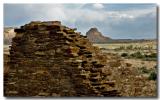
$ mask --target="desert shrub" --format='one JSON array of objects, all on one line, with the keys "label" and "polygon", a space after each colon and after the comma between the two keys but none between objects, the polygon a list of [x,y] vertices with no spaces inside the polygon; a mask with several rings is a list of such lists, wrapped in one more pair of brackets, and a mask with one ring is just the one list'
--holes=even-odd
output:
[{"label": "desert shrub", "polygon": [[117,50],[124,50],[125,48],[125,46],[121,46],[117,48],[114,49]]},{"label": "desert shrub", "polygon": [[138,50],[142,50],[143,48],[139,46],[136,46],[132,49]]},{"label": "desert shrub", "polygon": [[138,52],[133,53],[129,56],[136,58],[144,58],[145,57],[142,53],[138,51]]},{"label": "desert shrub", "polygon": [[157,58],[146,57],[142,60],[147,61],[157,61]]},{"label": "desert shrub", "polygon": [[147,48],[148,50],[152,50],[154,48],[152,46],[148,46]]},{"label": "desert shrub", "polygon": [[157,73],[153,71],[154,72],[151,72],[148,78],[150,80],[156,80],[157,78]]},{"label": "desert shrub", "polygon": [[158,68],[156,64],[154,67],[155,69]]},{"label": "desert shrub", "polygon": [[121,56],[123,57],[127,57],[128,55],[128,53],[122,53]]},{"label": "desert shrub", "polygon": [[157,56],[157,53],[151,53],[149,56],[149,57],[154,58],[158,57]]},{"label": "desert shrub", "polygon": [[126,49],[131,50],[133,49],[133,45],[130,45],[126,47]]},{"label": "desert shrub", "polygon": [[100,48],[100,50],[108,50],[105,48]]},{"label": "desert shrub", "polygon": [[136,46],[133,48],[136,50],[139,48]]},{"label": "desert shrub", "polygon": [[149,73],[149,70],[145,67],[141,67],[140,69],[142,73]]},{"label": "desert shrub", "polygon": [[120,50],[126,49],[125,48],[125,46],[120,46]]},{"label": "desert shrub", "polygon": [[152,53],[148,55],[147,54],[143,56],[145,56],[145,59],[143,60],[150,61],[156,61],[157,59],[157,53]]}]

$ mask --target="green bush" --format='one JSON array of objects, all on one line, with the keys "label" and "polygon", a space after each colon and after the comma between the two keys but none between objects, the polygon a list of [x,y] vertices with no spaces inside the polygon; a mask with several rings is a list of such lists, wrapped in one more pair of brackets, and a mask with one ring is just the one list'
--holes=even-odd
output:
[{"label": "green bush", "polygon": [[142,60],[146,61],[157,61],[157,58],[149,58],[147,57]]},{"label": "green bush", "polygon": [[151,54],[150,55],[151,58],[156,58],[157,57],[157,53],[153,53]]},{"label": "green bush", "polygon": [[142,53],[138,51],[138,52],[133,53],[129,56],[136,58],[144,58],[145,57]]},{"label": "green bush", "polygon": [[124,46],[119,46],[121,47],[118,49],[123,50],[126,48]]},{"label": "green bush", "polygon": [[143,56],[145,56],[145,59],[143,60],[150,61],[156,61],[157,59],[157,53],[152,53],[148,55],[147,54]]},{"label": "green bush", "polygon": [[100,48],[100,50],[108,50],[105,48]]},{"label": "green bush", "polygon": [[126,53],[122,53],[121,56],[123,57],[127,57],[129,55]]},{"label": "green bush", "polygon": [[125,46],[121,46],[114,49],[114,50],[118,51],[121,50],[125,50]]},{"label": "green bush", "polygon": [[145,67],[141,67],[140,69],[142,73],[149,73],[149,70]]},{"label": "green bush", "polygon": [[157,66],[157,65],[155,65],[154,67],[156,70]]},{"label": "green bush", "polygon": [[151,72],[148,78],[150,80],[156,80],[157,78],[157,73],[153,71],[154,72]]},{"label": "green bush", "polygon": [[130,45],[125,48],[128,50],[132,50],[133,49],[133,45]]}]

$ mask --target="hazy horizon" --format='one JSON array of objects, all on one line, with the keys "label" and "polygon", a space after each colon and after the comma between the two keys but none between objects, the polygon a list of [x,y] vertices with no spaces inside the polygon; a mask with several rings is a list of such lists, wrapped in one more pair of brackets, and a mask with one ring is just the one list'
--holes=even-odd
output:
[{"label": "hazy horizon", "polygon": [[157,5],[155,4],[4,4],[4,27],[18,27],[28,23],[31,21],[40,21],[57,20],[61,21],[63,25],[73,28],[77,28],[77,31],[81,32],[84,35],[90,28],[95,27],[105,36],[110,37],[114,39],[156,39],[157,37],[157,23],[156,25],[157,18],[157,14],[156,16],[157,10]]}]

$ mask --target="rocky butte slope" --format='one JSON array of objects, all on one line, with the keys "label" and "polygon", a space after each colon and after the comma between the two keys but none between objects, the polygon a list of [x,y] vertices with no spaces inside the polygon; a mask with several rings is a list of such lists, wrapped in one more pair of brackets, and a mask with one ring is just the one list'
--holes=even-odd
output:
[{"label": "rocky butte slope", "polygon": [[101,32],[99,32],[97,28],[91,28],[86,34],[87,37],[91,42],[96,43],[105,43],[111,41],[112,39],[108,37],[103,36]]},{"label": "rocky butte slope", "polygon": [[101,32],[98,32],[100,31],[96,28],[91,28],[86,34],[86,35],[90,42],[95,43],[131,43],[132,42],[133,43],[142,42],[157,41],[156,39],[113,39],[109,37],[103,36]]},{"label": "rocky butte slope", "polygon": [[116,81],[110,80],[109,76],[110,72],[103,72],[103,68],[104,68],[108,58],[102,54],[99,48],[93,46],[86,37],[75,31],[75,30],[62,25],[60,21],[53,21],[43,22],[35,21],[20,27],[20,28],[14,30],[16,34],[12,41],[12,45],[10,48],[10,70],[5,74],[4,81],[4,95],[8,97],[9,96],[69,96],[106,96],[110,97],[117,96],[121,96],[121,93],[117,90],[116,85]]}]

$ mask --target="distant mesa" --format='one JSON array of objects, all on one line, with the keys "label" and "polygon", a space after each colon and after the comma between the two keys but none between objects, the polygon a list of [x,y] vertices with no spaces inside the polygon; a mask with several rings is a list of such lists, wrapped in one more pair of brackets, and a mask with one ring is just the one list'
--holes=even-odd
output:
[{"label": "distant mesa", "polygon": [[[137,42],[141,42],[154,41],[158,41],[155,39],[114,39],[110,37],[102,36],[104,35],[101,35],[105,33],[101,33],[98,29],[94,27],[94,28],[89,29],[89,30],[86,34],[86,35],[90,42],[95,43],[122,43],[126,42],[124,43]],[[14,38],[16,34],[14,31],[14,28],[16,27],[4,27],[4,45],[11,45],[12,40],[13,36]],[[53,23],[52,21],[50,22],[45,22],[44,24],[50,25],[51,24],[59,25],[62,23],[57,22],[59,21]],[[37,22],[32,22],[35,23]]]},{"label": "distant mesa", "polygon": [[136,42],[143,42],[152,41],[156,41],[156,39],[114,39],[109,37],[103,36],[101,32],[96,28],[91,28],[86,34],[86,35],[90,42],[95,43],[129,43],[133,42],[131,43]]},{"label": "distant mesa", "polygon": [[16,34],[14,31],[14,27],[5,27],[4,30],[4,44],[9,45],[11,44],[12,40],[13,36],[14,38]]},{"label": "distant mesa", "polygon": [[103,43],[108,42],[112,40],[110,37],[107,37],[103,36],[101,32],[98,32],[100,31],[96,28],[91,28],[86,34],[87,38],[91,41],[89,42],[98,43]]}]

